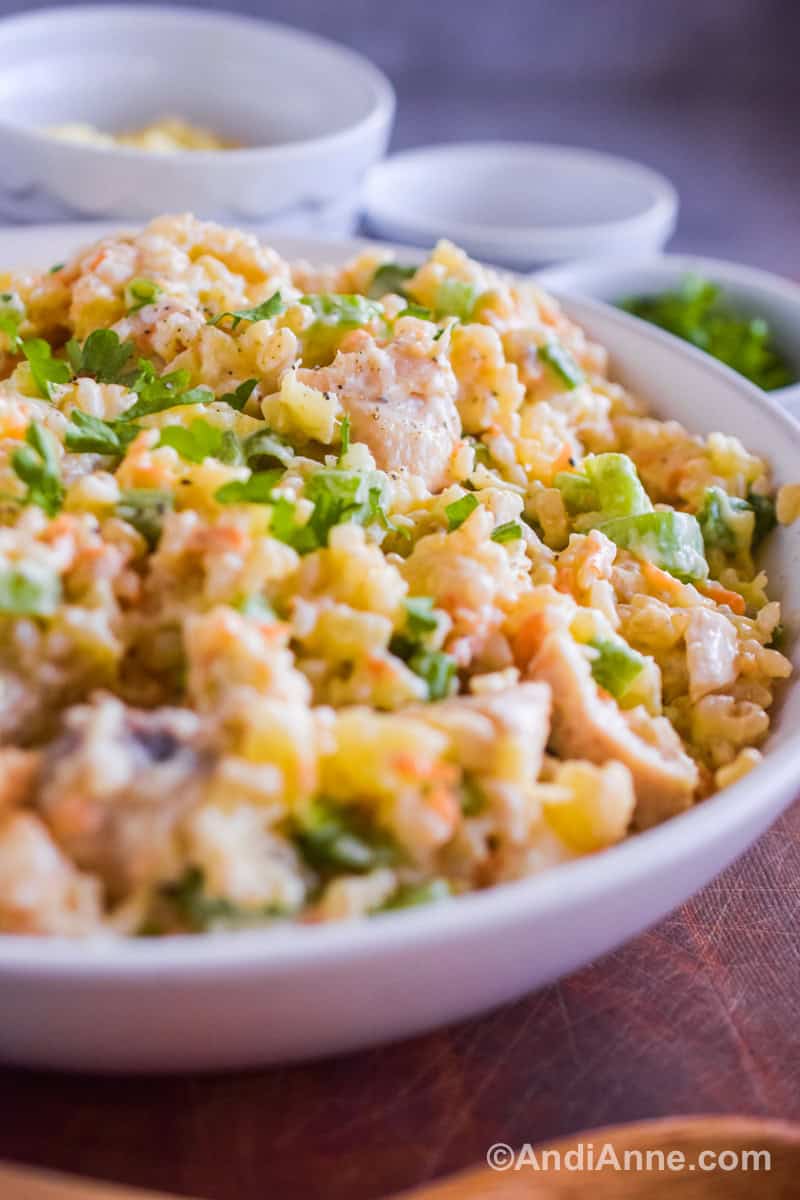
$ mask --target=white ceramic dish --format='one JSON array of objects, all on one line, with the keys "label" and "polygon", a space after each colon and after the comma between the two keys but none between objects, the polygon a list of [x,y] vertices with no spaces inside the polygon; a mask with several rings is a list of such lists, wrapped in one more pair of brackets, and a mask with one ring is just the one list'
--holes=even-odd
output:
[{"label": "white ceramic dish", "polygon": [[[562,264],[537,273],[544,286],[565,294],[593,298],[611,304],[634,295],[654,294],[676,288],[687,275],[693,274],[720,284],[726,296],[744,314],[762,316],[768,321],[778,343],[800,378],[800,285],[769,272],[735,263],[711,258],[666,254],[631,260],[611,259],[588,259]],[[770,394],[796,415],[800,415],[800,382],[775,391]]]},{"label": "white ceramic dish", "polygon": [[[0,219],[22,223],[108,217],[137,219],[188,209],[235,223],[277,221],[285,228],[343,233],[352,229],[363,174],[384,152],[394,115],[394,93],[387,79],[367,60],[346,48],[299,31],[250,18],[176,7],[111,5],[43,10],[0,20],[0,162]],[[61,141],[41,131],[48,125],[72,121],[88,122],[110,131],[141,126],[163,115],[178,115],[246,144],[246,149],[157,155],[126,147],[100,147]]]},{"label": "white ceramic dish", "polygon": [[434,146],[397,154],[370,170],[364,192],[365,219],[375,236],[427,246],[446,235],[476,257],[514,269],[528,270],[538,265],[593,255],[640,255],[660,250],[674,231],[678,207],[678,195],[668,180],[645,165],[595,151],[563,146],[530,143],[492,142]]},{"label": "white ceramic dish", "polygon": [[[797,793],[800,764],[800,682],[786,687],[766,761],[741,782],[684,815],[600,855],[565,865],[544,876],[466,896],[447,905],[380,916],[364,922],[204,937],[93,943],[0,936],[0,1059],[32,1065],[97,1070],[160,1071],[238,1067],[327,1054],[406,1036],[498,1005],[590,961],[662,917],[746,849]],[[776,405],[724,367],[643,323],[591,301],[569,301],[569,312],[611,350],[616,376],[649,398],[655,410],[701,431],[727,429],[773,462],[778,483],[798,477],[800,428]],[[800,609],[800,527],[776,532],[767,559],[775,595],[783,598],[788,626],[796,634]],[[51,262],[84,238],[85,229],[0,232],[0,264]],[[321,262],[341,260],[354,252],[355,244],[275,239],[278,249]]]}]

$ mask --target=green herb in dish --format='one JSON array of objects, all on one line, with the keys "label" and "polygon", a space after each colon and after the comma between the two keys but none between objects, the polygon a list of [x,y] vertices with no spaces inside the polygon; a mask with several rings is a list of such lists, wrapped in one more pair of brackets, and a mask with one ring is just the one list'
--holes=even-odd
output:
[{"label": "green herb in dish", "polygon": [[768,323],[761,317],[744,315],[726,299],[719,285],[690,274],[677,289],[659,294],[630,297],[620,302],[619,307],[632,314],[655,325],[703,350],[727,365],[764,390],[769,391],[786,386],[795,381],[796,375],[775,344]]}]

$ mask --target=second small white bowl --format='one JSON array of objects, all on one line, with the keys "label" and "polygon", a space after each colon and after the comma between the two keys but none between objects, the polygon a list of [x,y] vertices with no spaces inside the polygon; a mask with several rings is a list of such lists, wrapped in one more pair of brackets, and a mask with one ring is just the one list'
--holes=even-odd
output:
[{"label": "second small white bowl", "polygon": [[369,232],[384,238],[429,245],[442,236],[451,238],[475,257],[518,270],[590,255],[639,255],[661,249],[674,230],[679,205],[676,191],[667,179],[644,165],[592,150],[533,143],[493,142],[434,146],[395,155],[371,170],[366,181],[364,205]]}]

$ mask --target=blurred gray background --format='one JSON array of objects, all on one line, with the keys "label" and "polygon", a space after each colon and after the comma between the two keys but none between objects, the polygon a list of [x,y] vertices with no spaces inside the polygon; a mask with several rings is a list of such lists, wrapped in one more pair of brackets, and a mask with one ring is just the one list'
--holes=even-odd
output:
[{"label": "blurred gray background", "polygon": [[[674,248],[733,258],[800,276],[800,0],[379,0],[213,0],[206,4],[198,6],[236,10],[280,20],[338,39],[369,55],[389,74],[398,91],[398,115],[393,148],[443,141],[506,138],[559,141],[630,154],[664,171],[679,188],[682,208]],[[1,13],[38,7],[0,0]],[[242,80],[243,88],[257,88],[258,80]]]}]

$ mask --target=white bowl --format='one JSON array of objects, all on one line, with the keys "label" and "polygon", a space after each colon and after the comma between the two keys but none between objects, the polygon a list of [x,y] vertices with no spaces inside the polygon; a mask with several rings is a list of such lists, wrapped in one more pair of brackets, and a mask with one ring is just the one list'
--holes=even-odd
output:
[{"label": "white bowl", "polygon": [[772,396],[796,415],[800,415],[800,286],[776,274],[727,261],[710,258],[667,254],[626,261],[618,259],[588,259],[564,264],[536,273],[542,285],[561,294],[589,297],[614,305],[631,296],[653,294],[676,288],[689,275],[697,275],[720,285],[726,297],[743,314],[765,318],[774,334],[776,342],[794,369],[798,382],[772,392]]},{"label": "white bowl", "polygon": [[[800,681],[785,688],[766,760],[742,781],[686,813],[607,852],[570,863],[538,877],[466,896],[441,906],[384,915],[360,922],[194,937],[98,943],[0,936],[0,1058],[17,1063],[87,1070],[160,1071],[240,1067],[344,1051],[416,1033],[496,1006],[589,962],[661,918],[745,850],[796,795],[800,765]],[[592,301],[569,301],[569,312],[611,350],[615,376],[649,398],[655,411],[703,432],[724,428],[773,462],[777,484],[798,477],[800,427],[764,395],[715,361],[638,320]],[[767,556],[774,594],[784,599],[788,627],[796,632],[800,610],[800,525],[775,532]],[[82,231],[0,231],[0,264],[15,265],[61,257],[85,236]],[[276,247],[318,262],[343,261],[356,245],[294,239]]]},{"label": "white bowl", "polygon": [[365,216],[370,231],[377,236],[428,245],[445,235],[476,257],[515,269],[528,270],[538,265],[591,255],[636,255],[660,250],[674,230],[678,206],[677,193],[667,179],[641,164],[599,152],[556,145],[503,142],[435,146],[394,155],[368,173],[364,197]]},{"label": "white bowl", "polygon": [[[110,5],[44,10],[0,20],[0,221],[31,222],[110,217],[139,219],[186,209],[238,223],[279,223],[282,228],[349,233],[354,221],[362,176],[385,151],[394,113],[394,93],[387,79],[368,61],[345,47],[279,25],[226,14],[168,7]],[[141,126],[163,115],[177,115],[244,143],[243,149],[159,155],[128,147],[105,147],[61,141],[43,131],[47,126],[71,121],[88,122],[110,131]]]}]

